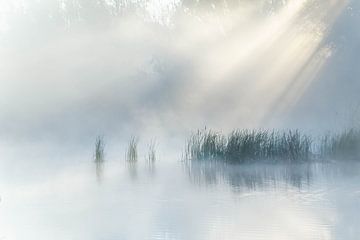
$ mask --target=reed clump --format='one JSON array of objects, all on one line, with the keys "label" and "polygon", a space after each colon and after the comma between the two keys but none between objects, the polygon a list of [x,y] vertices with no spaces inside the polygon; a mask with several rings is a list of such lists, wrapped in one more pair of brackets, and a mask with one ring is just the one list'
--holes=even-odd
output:
[{"label": "reed clump", "polygon": [[360,159],[360,130],[356,129],[348,129],[338,134],[332,134],[334,135],[329,134],[325,135],[322,139],[320,145],[321,156],[324,158],[349,159]]},{"label": "reed clump", "polygon": [[197,133],[191,135],[190,139],[188,140],[185,154],[185,158],[190,159],[211,159],[223,157],[225,152],[226,142],[225,137],[218,133],[208,130],[210,131],[197,131]]},{"label": "reed clump", "polygon": [[105,144],[104,140],[102,136],[98,136],[95,141],[95,150],[94,157],[96,162],[103,162],[104,160],[104,154]]},{"label": "reed clump", "polygon": [[148,152],[146,158],[148,165],[154,165],[156,161],[156,141],[154,140],[150,142],[148,146]]},{"label": "reed clump", "polygon": [[237,163],[252,162],[260,160],[284,160],[293,162],[306,161],[310,159],[312,155],[311,149],[312,147],[312,140],[309,136],[302,134],[297,130],[293,131],[278,131],[256,130],[237,130],[232,132],[227,136],[208,130],[203,131],[199,131],[191,136],[187,143],[185,155],[187,159],[195,160],[206,159],[221,159],[233,163]]},{"label": "reed clump", "polygon": [[138,144],[138,141],[136,137],[132,137],[130,141],[128,147],[126,155],[126,158],[129,163],[136,163],[138,159],[138,152],[137,148]]}]

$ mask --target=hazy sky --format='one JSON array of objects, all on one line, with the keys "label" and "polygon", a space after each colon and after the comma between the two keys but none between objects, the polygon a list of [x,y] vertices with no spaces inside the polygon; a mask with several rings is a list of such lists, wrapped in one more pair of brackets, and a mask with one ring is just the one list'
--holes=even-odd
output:
[{"label": "hazy sky", "polygon": [[158,0],[140,1],[85,1],[51,0],[35,1],[0,0],[0,136],[11,139],[82,139],[101,134],[117,136],[163,134],[172,136],[207,126],[225,131],[235,128],[259,127],[264,128],[303,128],[314,132],[350,126],[357,123],[360,85],[358,64],[360,5],[358,1],[338,0],[248,1],[162,1]]}]

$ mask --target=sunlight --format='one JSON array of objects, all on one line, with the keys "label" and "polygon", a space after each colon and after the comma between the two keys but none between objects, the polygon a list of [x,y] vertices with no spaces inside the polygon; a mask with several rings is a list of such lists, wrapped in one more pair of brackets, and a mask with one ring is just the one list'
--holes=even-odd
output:
[{"label": "sunlight", "polygon": [[0,0],[0,240],[10,239],[23,240],[143,239],[230,240],[240,239],[273,240],[304,240],[357,239],[360,234],[359,209],[360,155],[359,45],[360,39],[360,1],[342,0]]},{"label": "sunlight", "polygon": [[261,126],[266,119],[274,112],[280,113],[294,106],[314,80],[331,55],[332,49],[323,42],[337,17],[347,5],[348,0],[333,0],[329,3],[321,3],[321,14],[318,14],[318,9],[314,9],[312,1],[291,1],[276,13],[270,16],[261,18],[252,13],[245,15],[248,19],[239,19],[245,14],[237,14],[241,16],[232,20],[233,26],[229,32],[222,36],[215,32],[209,35],[210,30],[206,33],[206,38],[216,39],[216,41],[209,42],[205,40],[206,51],[200,54],[201,57],[197,60],[200,64],[198,73],[203,82],[197,93],[206,97],[199,98],[198,107],[203,106],[213,99],[225,98],[228,103],[236,108],[226,112],[226,119],[232,119],[230,125],[240,122],[248,109],[257,109],[256,113],[245,114],[248,121],[255,126]]},{"label": "sunlight", "polygon": [[[290,41],[292,46],[290,50],[291,54],[282,58],[283,60],[278,66],[278,70],[276,74],[267,75],[268,79],[268,84],[264,88],[272,90],[276,89],[275,93],[267,102],[267,110],[261,120],[261,122],[268,121],[275,111],[278,114],[285,113],[296,105],[308,88],[316,78],[318,74],[331,56],[333,51],[332,47],[328,45],[324,45],[323,41],[331,27],[333,23],[347,4],[347,1],[339,0],[337,1],[333,1],[324,10],[326,13],[322,18],[317,20],[320,22],[316,27],[319,31],[314,31],[313,26],[296,36],[296,38]],[[293,63],[293,67],[289,67],[289,63]]]},{"label": "sunlight", "polygon": [[171,23],[171,19],[177,8],[181,3],[181,0],[172,0],[168,1],[156,0],[151,0],[146,2],[146,10],[150,16],[151,19],[155,22],[157,22],[164,25],[170,25]]}]

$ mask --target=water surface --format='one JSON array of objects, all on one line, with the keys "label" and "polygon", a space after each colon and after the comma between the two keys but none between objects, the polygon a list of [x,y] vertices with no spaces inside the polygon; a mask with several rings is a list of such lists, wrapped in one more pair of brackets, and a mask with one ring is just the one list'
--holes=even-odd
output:
[{"label": "water surface", "polygon": [[148,165],[144,159],[140,158],[137,163],[131,165],[121,158],[109,158],[101,165],[95,163],[90,156],[71,154],[65,158],[63,153],[59,155],[43,159],[32,156],[17,162],[10,155],[2,161],[0,181],[0,239],[46,239],[98,239],[195,239],[275,239],[357,239],[360,233],[360,224],[357,220],[360,209],[359,201],[360,197],[360,164],[352,162],[319,163],[296,165],[273,165],[269,164],[247,165],[228,165],[216,163],[195,162],[186,164],[178,159],[160,159],[153,165]]}]

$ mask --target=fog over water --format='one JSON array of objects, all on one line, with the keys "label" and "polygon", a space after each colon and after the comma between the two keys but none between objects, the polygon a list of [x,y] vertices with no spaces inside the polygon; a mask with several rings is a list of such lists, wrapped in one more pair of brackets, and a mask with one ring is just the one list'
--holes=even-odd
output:
[{"label": "fog over water", "polygon": [[336,128],[344,128],[356,123],[359,103],[357,95],[360,85],[358,79],[357,52],[360,34],[357,25],[360,15],[358,1],[335,0],[289,1],[169,1],[13,1],[3,0],[0,4],[0,57],[0,112],[1,136],[6,139],[20,140],[85,141],[99,134],[117,138],[127,138],[131,135],[156,136],[181,136],[204,126],[226,131],[236,128],[258,127],[265,128],[301,128],[315,133]]},{"label": "fog over water", "polygon": [[101,179],[96,177],[95,166],[89,164],[89,159],[70,156],[73,164],[60,167],[53,164],[32,165],[24,176],[2,172],[0,182],[2,201],[0,205],[0,236],[6,239],[65,239],[195,239],[307,239],[348,239],[355,240],[359,234],[359,224],[357,220],[359,194],[359,164],[337,164],[283,165],[219,166],[203,164],[182,167],[178,164],[162,162],[156,166],[156,170],[152,172],[142,163],[136,166],[135,172],[118,161],[107,161],[104,166]]},{"label": "fog over water", "polygon": [[[36,0],[0,0],[0,239],[29,240],[56,239],[91,240],[139,240],[143,239],[226,240],[244,239],[255,240],[357,240],[359,235],[360,166],[356,159],[331,158],[320,161],[312,148],[312,141],[325,132],[359,127],[360,119],[359,79],[360,21],[360,1],[354,0]],[[287,144],[311,156],[311,161],[284,161],[273,165],[270,160],[251,164],[231,164],[227,161],[204,161],[184,158],[185,141],[192,131],[206,128],[226,133],[234,129],[261,129],[232,136],[234,145],[224,143],[218,135],[200,135],[218,140],[218,147],[235,151],[220,156],[238,156],[236,141],[244,142],[253,137],[254,150],[267,151],[267,143],[277,145],[261,156],[298,156],[286,148],[283,155],[277,151]],[[360,132],[349,131],[324,146],[340,153],[359,154]],[[272,129],[299,129],[315,138],[304,138],[298,132],[271,134]],[[195,139],[195,154],[213,150],[211,144],[202,152]],[[299,147],[298,141],[310,144]],[[246,152],[250,157],[260,155]]]}]

